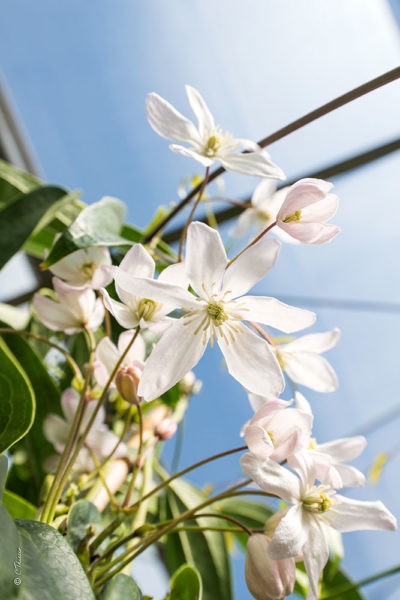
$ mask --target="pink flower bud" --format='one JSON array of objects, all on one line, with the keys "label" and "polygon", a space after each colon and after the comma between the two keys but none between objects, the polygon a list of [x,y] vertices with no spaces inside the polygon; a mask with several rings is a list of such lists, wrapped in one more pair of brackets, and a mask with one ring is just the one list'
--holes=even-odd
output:
[{"label": "pink flower bud", "polygon": [[137,391],[140,375],[137,369],[133,367],[122,367],[118,372],[115,380],[118,391],[121,396],[128,402],[136,404],[138,402]]},{"label": "pink flower bud", "polygon": [[269,538],[263,534],[254,534],[248,539],[246,556],[245,571],[246,582],[250,592],[256,600],[281,600],[293,592],[295,581],[295,562],[293,558],[274,560],[269,557],[268,552]]},{"label": "pink flower bud", "polygon": [[155,435],[161,440],[167,440],[171,438],[176,432],[177,428],[177,424],[172,418],[166,418],[158,424],[155,429]]}]

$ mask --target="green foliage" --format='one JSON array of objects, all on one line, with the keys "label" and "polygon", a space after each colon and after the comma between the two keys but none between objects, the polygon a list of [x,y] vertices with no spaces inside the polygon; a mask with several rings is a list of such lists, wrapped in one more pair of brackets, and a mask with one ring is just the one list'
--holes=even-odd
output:
[{"label": "green foliage", "polygon": [[[172,575],[182,564],[187,563],[197,568],[203,583],[203,600],[232,600],[232,593],[229,558],[224,533],[208,531],[183,531],[166,535],[165,554],[167,568]],[[188,509],[193,508],[204,501],[206,497],[204,493],[193,485],[181,479],[171,482],[165,497],[165,519],[177,517]],[[203,517],[198,520],[185,521],[184,525],[197,525],[203,527],[224,526],[225,522],[212,518]]]},{"label": "green foliage", "polygon": [[326,597],[330,597],[331,595],[338,594],[336,599],[357,600],[363,600],[364,596],[356,589],[350,589],[354,584],[348,576],[348,575],[338,568],[337,561],[331,559],[326,566],[323,572],[323,577],[320,590],[320,596],[321,600]]},{"label": "green foliage", "polygon": [[104,245],[109,246],[130,245],[130,242],[119,235],[121,230],[126,209],[125,205],[118,199],[110,197],[104,197],[99,201],[83,209],[69,228],[59,237],[46,260],[43,264],[43,268],[47,268],[64,257],[79,249],[83,249],[95,246]]},{"label": "green foliage", "polygon": [[172,575],[170,582],[170,593],[166,598],[166,600],[202,600],[203,595],[202,592],[202,582],[200,574],[196,568],[188,564],[184,564]]},{"label": "green foliage", "polygon": [[9,490],[5,489],[3,497],[3,504],[9,513],[13,518],[26,519],[34,519],[37,511],[36,507],[22,497]]},{"label": "green foliage", "polygon": [[[241,498],[230,498],[221,501],[214,506],[221,513],[236,519],[251,529],[263,529],[266,522],[272,515],[274,511],[265,503],[260,503]],[[244,550],[248,539],[247,533],[233,533],[235,539]]]},{"label": "green foliage", "polygon": [[115,575],[105,587],[103,591],[99,596],[99,600],[143,600],[143,596],[138,586],[131,576],[120,573]]},{"label": "green foliage", "polygon": [[21,194],[10,204],[3,208],[0,213],[0,268],[2,268],[13,255],[21,248],[47,211],[51,206],[67,193],[61,188],[53,186],[44,186],[35,189],[27,194]]},{"label": "green foliage", "polygon": [[[82,600],[94,600],[94,596],[87,578],[76,556],[62,536],[53,528],[45,524],[35,521],[18,519],[13,521],[4,506],[0,504],[0,526],[2,534],[2,542],[0,546],[0,598],[11,600],[68,600],[75,598]],[[3,455],[0,459],[0,497],[4,486],[7,473],[7,460]]]},{"label": "green foliage", "polygon": [[99,533],[102,527],[102,517],[96,506],[89,502],[84,500],[80,500],[73,505],[68,515],[67,530],[67,534],[66,538],[71,547],[76,553],[84,565],[88,565],[90,560],[88,546],[93,536]]},{"label": "green foliage", "polygon": [[10,351],[4,341],[0,339],[0,451],[1,453],[8,449],[26,434],[32,425],[35,413],[35,399],[32,387],[25,373],[19,363]]}]

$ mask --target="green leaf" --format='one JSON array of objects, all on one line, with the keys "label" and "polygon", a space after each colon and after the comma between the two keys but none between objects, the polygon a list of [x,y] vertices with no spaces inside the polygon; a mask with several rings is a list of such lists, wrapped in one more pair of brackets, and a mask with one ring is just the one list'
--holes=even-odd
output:
[{"label": "green leaf", "polygon": [[11,491],[4,489],[3,503],[5,507],[13,518],[30,519],[34,519],[38,509],[29,502],[20,496]]},{"label": "green leaf", "polygon": [[102,527],[102,519],[101,514],[95,505],[85,500],[80,500],[74,504],[68,516],[67,533],[66,539],[76,553],[82,542],[88,534],[88,530],[92,529],[92,535],[94,535],[100,531]]},{"label": "green leaf", "polygon": [[337,568],[337,562],[330,559],[323,572],[323,576],[320,589],[320,596],[321,600],[326,597],[328,597],[338,593],[337,600],[341,598],[348,600],[363,600],[364,596],[356,589],[351,590],[350,588],[354,585],[354,583],[343,570]]},{"label": "green leaf", "polygon": [[200,574],[196,568],[187,564],[181,566],[173,575],[170,582],[170,586],[171,590],[168,600],[202,600],[202,582]]},{"label": "green leaf", "polygon": [[4,161],[0,160],[0,180],[4,181],[6,182],[17,190],[22,193],[27,193],[33,189],[41,185],[40,180],[35,176],[27,172],[23,171],[12,165]]},{"label": "green leaf", "polygon": [[130,245],[130,242],[119,235],[121,230],[126,210],[124,203],[117,199],[112,197],[104,197],[99,201],[85,208],[78,216],[74,222],[60,237],[56,242],[46,260],[43,264],[43,268],[48,268],[53,264],[76,250],[101,245],[113,246],[118,245]]},{"label": "green leaf", "polygon": [[[243,499],[235,498],[230,498],[220,501],[218,504],[214,505],[214,510],[217,509],[221,514],[225,514],[236,519],[251,529],[256,529],[263,528],[267,520],[273,515],[274,511],[265,503],[261,503]],[[233,534],[236,541],[244,548],[246,547],[248,536],[245,532],[241,533],[235,533]]]},{"label": "green leaf", "polygon": [[143,596],[138,586],[131,576],[120,573],[115,575],[105,587],[98,600],[143,600]]},{"label": "green leaf", "polygon": [[2,268],[6,263],[22,246],[51,205],[65,195],[65,191],[60,188],[52,186],[44,186],[36,189],[26,194],[20,196],[11,204],[2,210],[0,221],[0,268]]},{"label": "green leaf", "polygon": [[35,399],[32,387],[23,370],[2,339],[0,339],[0,454],[6,450],[25,435],[29,430],[33,423],[35,412]]},{"label": "green leaf", "polygon": [[[13,521],[4,506],[0,504],[0,527],[2,535],[2,542],[0,546],[0,598],[10,600],[70,600],[75,597],[81,600],[94,600],[94,595],[87,578],[78,559],[62,536],[53,528],[43,523],[29,520],[19,520]],[[0,498],[4,486],[7,468],[7,460],[3,455],[0,459]]]},{"label": "green leaf", "polygon": [[[197,567],[203,583],[203,600],[232,600],[232,593],[229,558],[224,533],[209,531],[190,532],[184,531],[178,533],[174,533],[166,535],[166,563],[170,573],[174,573],[182,564],[187,563]],[[170,483],[165,499],[166,505],[166,513],[165,518],[175,518],[188,509],[193,508],[204,501],[206,497],[202,491],[186,481],[179,479]],[[204,527],[224,526],[225,522],[217,519],[202,517],[199,521],[193,520],[184,523],[188,525],[198,525]]]},{"label": "green leaf", "polygon": [[61,414],[60,405],[60,391],[55,384],[42,360],[27,340],[20,336],[13,334],[4,334],[3,339],[13,354],[24,367],[24,371],[33,389],[36,401],[36,411],[34,421],[30,430],[23,440],[21,445],[26,451],[32,480],[24,482],[23,489],[15,483],[16,468],[12,468],[12,490],[24,496],[29,492],[33,494],[28,498],[35,502],[45,476],[43,469],[43,463],[47,457],[54,454],[54,448],[43,435],[43,424],[46,417],[49,413]]}]

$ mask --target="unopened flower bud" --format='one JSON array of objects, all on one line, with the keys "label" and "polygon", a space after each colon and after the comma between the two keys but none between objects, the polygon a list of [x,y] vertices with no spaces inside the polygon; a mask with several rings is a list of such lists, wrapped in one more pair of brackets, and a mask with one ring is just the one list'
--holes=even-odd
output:
[{"label": "unopened flower bud", "polygon": [[155,429],[155,434],[159,439],[164,441],[170,439],[176,432],[177,428],[177,424],[172,418],[166,418],[158,424]]},{"label": "unopened flower bud", "polygon": [[137,391],[140,375],[137,369],[130,367],[122,367],[118,372],[115,380],[118,391],[121,396],[128,402],[134,404],[138,403]]},{"label": "unopened flower bud", "polygon": [[195,375],[193,371],[189,371],[181,380],[179,384],[180,390],[183,394],[190,395],[195,395],[199,393],[202,387],[202,383],[200,380],[196,379]]},{"label": "unopened flower bud", "polygon": [[246,552],[245,575],[248,588],[250,592],[256,600],[282,600],[293,592],[296,574],[295,567],[295,562],[293,558],[274,560],[269,557],[268,552],[268,547],[270,540],[263,534],[253,534],[248,540]]}]

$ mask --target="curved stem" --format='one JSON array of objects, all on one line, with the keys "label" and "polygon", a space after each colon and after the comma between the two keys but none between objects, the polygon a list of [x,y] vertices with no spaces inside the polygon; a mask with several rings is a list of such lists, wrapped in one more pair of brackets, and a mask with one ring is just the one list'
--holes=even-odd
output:
[{"label": "curved stem", "polygon": [[232,265],[232,263],[236,261],[243,253],[255,244],[263,237],[274,227],[277,225],[277,221],[275,221],[267,227],[259,234],[244,248],[229,261],[226,267],[227,268]]},{"label": "curved stem", "polygon": [[[327,114],[379,88],[400,78],[400,66],[381,75],[359,86],[310,112],[259,141],[258,144],[263,148],[279,140],[310,123]],[[197,186],[190,191],[161,222],[156,225],[144,238],[143,243],[147,243],[175,217],[201,189],[202,181]],[[225,171],[224,167],[220,167],[209,174],[208,183],[215,179]]]},{"label": "curved stem", "polygon": [[15,330],[11,328],[0,328],[0,335],[7,334],[19,335],[37,340],[38,341],[46,344],[50,347],[55,349],[63,355],[66,359],[70,365],[74,373],[75,377],[82,381],[83,379],[82,373],[79,367],[68,351],[59,345],[38,334],[33,333],[31,332]]},{"label": "curved stem", "polygon": [[206,168],[204,179],[201,184],[199,189],[198,196],[191,210],[184,227],[182,233],[180,240],[178,255],[178,262],[182,262],[183,247],[186,239],[187,233],[188,228],[193,218],[195,212],[200,202],[209,179],[209,167]]}]

